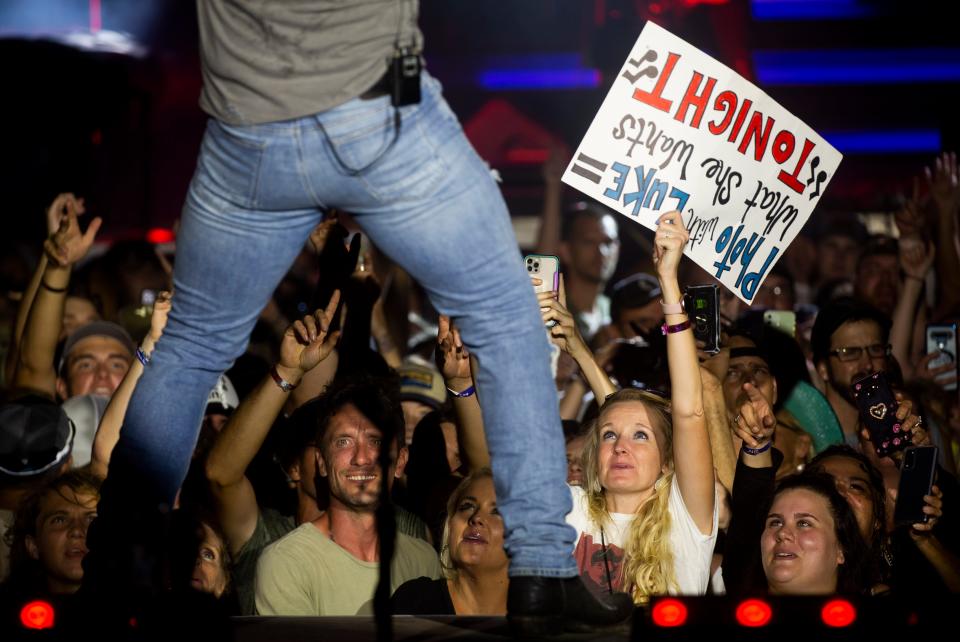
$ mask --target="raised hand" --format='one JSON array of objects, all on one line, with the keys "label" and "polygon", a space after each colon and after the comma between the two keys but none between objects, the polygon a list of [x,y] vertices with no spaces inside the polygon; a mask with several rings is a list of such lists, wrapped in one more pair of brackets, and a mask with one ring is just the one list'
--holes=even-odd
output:
[{"label": "raised hand", "polygon": [[48,236],[55,234],[59,228],[62,220],[66,215],[69,208],[73,208],[78,216],[85,213],[84,199],[78,199],[71,193],[62,193],[56,197],[47,210],[46,215],[46,220]]},{"label": "raised hand", "polygon": [[[923,496],[924,502],[922,512],[930,517],[927,521],[912,524],[910,534],[915,540],[929,534],[933,530],[943,513],[942,492],[937,485],[933,485],[931,489],[931,494]],[[894,488],[890,488],[886,491],[895,505],[898,494],[898,489]]]},{"label": "raised hand", "polygon": [[550,292],[541,292],[537,294],[543,320],[545,324],[551,321],[555,323],[549,330],[549,335],[552,342],[565,352],[575,357],[579,356],[587,347],[577,327],[575,319],[566,307],[565,287],[563,278],[561,274],[558,293]]},{"label": "raised hand", "polygon": [[437,367],[449,387],[459,390],[464,389],[472,384],[472,374],[470,366],[470,355],[467,349],[463,344],[459,331],[452,323],[448,316],[439,315],[437,345],[435,355]]},{"label": "raised hand", "polygon": [[[913,378],[917,380],[922,380],[941,387],[957,382],[956,365],[952,361],[941,366],[931,367],[931,362],[942,355],[941,351],[936,351],[925,355],[919,359],[914,368]],[[942,379],[937,379],[938,376],[946,373],[952,373],[950,377]]]},{"label": "raised hand", "polygon": [[899,231],[901,240],[908,238],[921,238],[926,223],[924,212],[928,199],[920,197],[920,179],[916,176],[913,180],[911,198],[905,199],[902,206],[894,215],[895,223]]},{"label": "raised hand", "polygon": [[899,245],[899,260],[901,268],[907,277],[923,281],[934,263],[936,253],[934,244],[925,242],[919,238],[901,238]]},{"label": "raised hand", "polygon": [[49,260],[55,265],[62,267],[69,267],[82,259],[87,254],[95,239],[96,235],[102,224],[102,219],[98,216],[91,221],[85,232],[81,231],[78,215],[84,211],[82,202],[76,200],[73,196],[68,194],[62,204],[62,215],[57,230],[44,242],[44,250]]},{"label": "raised hand", "polygon": [[943,214],[952,214],[960,204],[960,172],[958,172],[957,156],[955,152],[945,152],[935,160],[934,168],[925,167],[925,173],[931,196]]},{"label": "raised hand", "polygon": [[757,388],[749,382],[742,385],[744,394],[734,421],[734,432],[750,448],[758,448],[764,445],[772,438],[776,424],[776,420],[772,408]]},{"label": "raised hand", "polygon": [[159,340],[166,325],[169,312],[172,306],[172,293],[168,291],[160,291],[157,295],[156,299],[153,305],[149,333],[149,337],[155,342]]},{"label": "raised hand", "polygon": [[675,279],[684,248],[689,238],[689,234],[684,225],[679,211],[673,211],[661,215],[657,220],[658,225],[655,235],[653,261],[661,281],[665,278]]},{"label": "raised hand", "polygon": [[319,310],[296,321],[285,331],[280,348],[280,360],[278,365],[301,376],[315,367],[331,353],[340,335],[338,331],[330,332],[329,329],[340,300],[340,290],[335,290],[324,310]]}]

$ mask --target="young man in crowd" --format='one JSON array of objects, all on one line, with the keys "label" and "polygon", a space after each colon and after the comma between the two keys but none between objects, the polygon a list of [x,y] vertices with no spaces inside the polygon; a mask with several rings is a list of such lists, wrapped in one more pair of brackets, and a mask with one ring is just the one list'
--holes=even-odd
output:
[{"label": "young man in crowd", "polygon": [[[321,399],[319,412],[321,429],[316,460],[319,475],[325,479],[329,488],[329,507],[321,516],[304,524],[266,549],[258,562],[256,584],[256,608],[260,615],[353,615],[372,612],[372,600],[379,576],[379,540],[375,515],[382,482],[392,486],[393,480],[402,474],[408,455],[403,440],[402,411],[384,383],[373,380],[334,382]],[[398,532],[391,567],[391,592],[404,582],[419,577],[440,578],[440,563],[432,547],[419,540]],[[378,459],[382,447],[390,448],[389,479],[382,479]]]},{"label": "young man in crowd", "polygon": [[614,212],[595,204],[579,203],[563,220],[559,253],[564,269],[564,282],[569,309],[576,320],[582,336],[589,343],[600,328],[611,321],[610,300],[603,292],[616,269],[619,257],[618,226]]},{"label": "young man in crowd", "polygon": [[817,372],[825,384],[825,395],[840,424],[845,442],[859,449],[858,424],[858,410],[853,397],[852,387],[853,382],[868,375],[888,368],[891,351],[889,343],[890,320],[875,308],[851,299],[842,299],[832,303],[820,310],[812,332],[811,347]]},{"label": "young man in crowd", "polygon": [[900,294],[900,260],[897,239],[888,236],[874,235],[863,247],[858,260],[854,285],[854,296],[860,301],[877,309],[889,318],[893,318],[894,313]]}]

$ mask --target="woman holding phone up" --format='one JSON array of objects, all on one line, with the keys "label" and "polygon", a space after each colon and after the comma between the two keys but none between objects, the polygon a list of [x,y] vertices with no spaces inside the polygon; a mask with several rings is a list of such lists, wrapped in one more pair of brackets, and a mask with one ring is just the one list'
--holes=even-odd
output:
[{"label": "woman holding phone up", "polygon": [[[678,211],[660,215],[655,237],[654,260],[661,289],[672,396],[670,401],[652,393],[629,388],[608,395],[583,451],[584,487],[572,487],[574,509],[566,518],[579,532],[574,554],[585,583],[602,592],[625,591],[637,602],[648,596],[667,593],[700,594],[706,592],[717,529],[717,517],[713,465],[702,398],[702,387],[691,323],[681,304],[682,296],[676,273],[688,235]],[[544,319],[559,322],[550,331],[557,344],[577,359],[589,380],[601,374],[590,366],[589,352],[576,330],[571,316],[559,301],[540,295]]]}]

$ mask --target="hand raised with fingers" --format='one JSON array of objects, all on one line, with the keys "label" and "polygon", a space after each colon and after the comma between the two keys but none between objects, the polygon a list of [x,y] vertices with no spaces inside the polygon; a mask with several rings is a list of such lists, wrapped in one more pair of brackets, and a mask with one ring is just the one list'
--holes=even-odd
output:
[{"label": "hand raised with fingers", "polygon": [[754,385],[748,382],[743,384],[743,393],[738,399],[739,404],[738,413],[734,421],[734,430],[736,435],[741,438],[749,448],[760,448],[767,444],[772,438],[777,423],[772,408],[766,399]]},{"label": "hand raised with fingers", "polygon": [[82,198],[78,199],[71,193],[62,193],[57,196],[48,208],[46,212],[46,219],[48,236],[55,234],[59,228],[62,220],[67,214],[68,210],[72,208],[78,216],[85,213],[84,202]]},{"label": "hand raised with fingers", "polygon": [[933,168],[925,167],[925,173],[931,196],[939,208],[942,214],[953,214],[960,203],[960,173],[958,169],[957,156],[955,152],[945,152],[936,158]]},{"label": "hand raised with fingers", "polygon": [[56,265],[62,267],[72,266],[86,255],[93,243],[102,223],[102,219],[96,216],[90,223],[85,232],[81,230],[78,218],[79,213],[83,211],[82,204],[75,199],[69,194],[64,204],[64,212],[58,228],[44,243],[44,250],[49,260]]},{"label": "hand raised with fingers", "polygon": [[913,180],[912,193],[910,198],[905,200],[902,206],[894,215],[895,223],[900,233],[900,239],[913,238],[917,239],[922,237],[922,232],[926,225],[924,213],[925,201],[920,195],[920,179],[916,176]]},{"label": "hand raised with fingers", "polygon": [[309,236],[309,241],[312,248],[316,254],[320,254],[324,247],[331,232],[338,223],[338,218],[334,212],[318,224],[311,232]]},{"label": "hand raised with fingers", "polygon": [[459,331],[452,323],[448,316],[440,315],[438,323],[438,330],[437,345],[435,355],[437,367],[444,379],[451,387],[464,388],[470,385],[472,381],[472,374],[470,366],[470,355],[467,349],[463,344]]},{"label": "hand raised with fingers", "polygon": [[899,258],[900,266],[906,277],[913,278],[923,282],[934,263],[936,253],[935,246],[931,243],[925,242],[919,238],[902,238],[899,244]]},{"label": "hand raised with fingers", "polygon": [[673,211],[661,215],[657,220],[658,226],[655,234],[653,259],[658,275],[662,279],[666,277],[675,279],[684,248],[689,238],[689,234],[684,225],[679,211]]},{"label": "hand raised with fingers", "polygon": [[328,332],[340,301],[340,291],[335,289],[325,309],[316,311],[311,315],[307,315],[295,322],[285,331],[281,344],[279,366],[302,375],[315,367],[330,355],[334,348],[340,335],[338,331]]},{"label": "hand raised with fingers", "polygon": [[537,296],[542,318],[545,324],[551,321],[555,323],[549,328],[549,335],[552,342],[565,352],[576,358],[581,353],[588,348],[579,332],[575,319],[566,307],[565,287],[563,278],[561,274],[558,293],[550,292],[539,292]]},{"label": "hand raised with fingers", "polygon": [[156,299],[153,305],[149,333],[150,338],[155,342],[160,338],[167,322],[169,312],[172,306],[172,293],[168,291],[160,291],[157,295]]},{"label": "hand raised with fingers", "polygon": [[[918,360],[914,368],[913,378],[917,380],[922,380],[941,387],[957,382],[956,369],[956,364],[952,362],[946,363],[939,366],[931,367],[931,362],[943,355],[939,350],[925,355]],[[946,377],[942,379],[937,379],[938,375],[946,373],[951,373],[951,377]]]},{"label": "hand raised with fingers", "polygon": [[[924,504],[922,511],[925,515],[929,516],[926,522],[912,523],[910,533],[914,539],[919,539],[930,534],[943,514],[942,492],[936,484],[931,487],[931,494],[923,496]],[[895,504],[898,496],[898,489],[894,488],[890,488],[886,491]]]}]

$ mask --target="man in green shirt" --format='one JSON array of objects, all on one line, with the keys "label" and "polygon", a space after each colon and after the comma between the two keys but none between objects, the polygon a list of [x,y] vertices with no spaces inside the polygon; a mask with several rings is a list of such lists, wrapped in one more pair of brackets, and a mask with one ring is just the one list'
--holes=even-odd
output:
[{"label": "man in green shirt", "polygon": [[[326,478],[329,488],[329,507],[322,515],[302,525],[267,548],[261,556],[257,568],[255,599],[257,611],[262,615],[352,615],[372,612],[372,599],[378,581],[379,543],[375,516],[382,480],[378,460],[384,433],[393,432],[389,443],[391,463],[387,485],[402,474],[408,454],[403,442],[402,415],[398,403],[378,381],[335,382],[319,401],[320,433],[316,462],[319,475]],[[431,547],[422,541],[398,532],[391,568],[391,591],[408,580],[424,576],[439,579],[441,570],[437,556]],[[382,430],[379,424],[394,422],[393,431]]]}]

